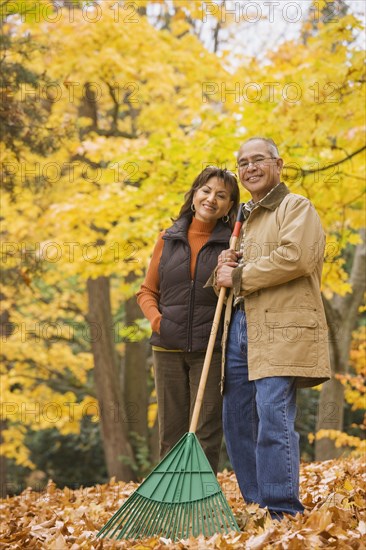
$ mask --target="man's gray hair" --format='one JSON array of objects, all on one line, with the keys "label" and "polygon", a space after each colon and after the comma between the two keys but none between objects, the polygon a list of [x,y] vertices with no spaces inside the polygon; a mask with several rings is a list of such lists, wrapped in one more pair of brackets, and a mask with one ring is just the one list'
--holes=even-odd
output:
[{"label": "man's gray hair", "polygon": [[278,157],[280,156],[278,148],[275,142],[271,138],[267,138],[262,136],[254,136],[245,141],[241,146],[240,149],[246,144],[252,141],[261,141],[266,142],[272,153],[273,154]]}]

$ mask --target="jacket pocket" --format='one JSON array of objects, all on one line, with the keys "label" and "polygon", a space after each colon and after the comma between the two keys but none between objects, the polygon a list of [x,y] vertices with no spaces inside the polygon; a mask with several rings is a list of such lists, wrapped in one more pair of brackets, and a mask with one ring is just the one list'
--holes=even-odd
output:
[{"label": "jacket pocket", "polygon": [[293,309],[292,308],[279,310],[269,309],[265,311],[265,321],[267,333],[268,353],[268,357],[270,365],[277,366],[284,366],[315,367],[318,362],[318,354],[319,326],[317,317],[317,313],[316,309],[300,308]]},{"label": "jacket pocket", "polygon": [[179,325],[167,318],[163,314],[160,325],[160,345],[165,348],[171,350],[182,350],[182,335],[179,329]]}]

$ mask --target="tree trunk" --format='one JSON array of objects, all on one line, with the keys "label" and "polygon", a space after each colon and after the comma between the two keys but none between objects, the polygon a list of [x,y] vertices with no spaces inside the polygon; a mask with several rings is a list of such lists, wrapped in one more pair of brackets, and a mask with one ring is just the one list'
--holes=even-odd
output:
[{"label": "tree trunk", "polygon": [[[7,457],[1,454],[0,457],[0,498],[4,499],[7,495],[7,491],[8,487],[7,482]],[[0,443],[2,443],[2,431],[7,428],[7,420],[0,420]]]},{"label": "tree trunk", "polygon": [[[149,431],[148,423],[149,389],[148,382],[151,365],[149,358],[150,347],[145,339],[141,340],[137,340],[139,336],[135,322],[138,319],[142,317],[140,309],[136,301],[135,296],[126,301],[126,325],[129,335],[129,340],[126,345],[124,364],[124,374],[123,378],[125,402],[127,407],[129,419],[128,428],[130,432],[135,432],[144,438],[147,443],[150,455],[149,457],[152,464],[156,464],[159,460],[159,436],[158,423],[157,418],[153,427]],[[136,279],[136,275],[132,274],[128,276],[127,280],[130,284]]]},{"label": "tree trunk", "polygon": [[[7,457],[1,454],[0,457],[0,498],[6,498],[8,491],[7,468]],[[13,327],[10,321],[10,315],[9,311],[4,309],[0,314],[0,336],[2,340],[10,336],[13,331]],[[3,440],[2,437],[2,433],[8,426],[7,418],[0,420],[0,444]],[[0,296],[0,301],[3,301],[5,299],[5,295],[1,291]]]},{"label": "tree trunk", "polygon": [[[148,398],[147,377],[148,379],[147,356],[147,347],[146,340],[138,340],[139,337],[136,319],[141,318],[141,311],[134,296],[126,301],[126,316],[127,340],[125,350],[124,373],[124,397],[128,418],[128,430],[136,433],[148,440],[148,427],[147,420]],[[131,276],[129,276],[126,282],[130,282]]]},{"label": "tree trunk", "polygon": [[108,277],[100,277],[87,280],[88,300],[88,310],[87,318],[90,328],[90,335],[94,364],[94,373],[96,392],[99,403],[100,424],[107,467],[109,476],[114,476],[119,480],[134,480],[135,476],[130,465],[125,463],[121,460],[124,456],[131,464],[133,460],[133,453],[127,437],[126,413],[123,400],[113,336],[113,323],[110,299],[110,281]]},{"label": "tree trunk", "polygon": [[[350,278],[350,283],[353,291],[343,296],[336,295],[330,300],[324,300],[326,314],[330,337],[330,355],[333,374],[331,381],[326,383],[322,387],[319,403],[316,431],[323,429],[343,430],[344,394],[343,386],[335,376],[337,374],[344,374],[348,372],[349,356],[352,339],[352,333],[357,324],[357,316],[366,288],[366,281],[364,273],[364,268],[366,256],[366,248],[365,241],[366,233],[364,228],[360,233],[363,242],[357,246],[355,251]],[[336,458],[344,451],[336,448],[333,441],[326,437],[315,442],[315,460],[326,460]]]},{"label": "tree trunk", "polygon": [[[319,399],[318,410],[317,425],[316,430],[324,429],[329,430],[343,430],[344,389],[340,381],[332,377],[332,379],[323,386]],[[323,438],[315,442],[315,460],[328,460],[338,457],[342,454],[343,450],[334,446],[334,441],[328,438]]]}]

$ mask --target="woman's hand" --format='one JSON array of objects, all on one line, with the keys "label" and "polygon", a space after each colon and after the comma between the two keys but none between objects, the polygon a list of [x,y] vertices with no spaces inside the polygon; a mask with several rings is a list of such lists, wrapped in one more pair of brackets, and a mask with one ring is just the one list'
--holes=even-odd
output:
[{"label": "woman's hand", "polygon": [[160,327],[162,316],[159,312],[159,315],[154,318],[151,324],[152,331],[157,333],[160,334]]},{"label": "woman's hand", "polygon": [[241,253],[234,250],[228,249],[221,252],[218,257],[218,265],[220,268],[220,265],[225,264],[230,265],[235,263],[236,265],[233,267],[237,267],[238,263],[238,259],[243,255]]},{"label": "woman's hand", "polygon": [[239,265],[237,260],[243,255],[239,252],[229,249],[227,249],[220,253],[218,260],[218,267],[216,273],[216,283],[218,287],[223,287],[230,288],[233,286],[232,279],[232,273],[233,269]]}]

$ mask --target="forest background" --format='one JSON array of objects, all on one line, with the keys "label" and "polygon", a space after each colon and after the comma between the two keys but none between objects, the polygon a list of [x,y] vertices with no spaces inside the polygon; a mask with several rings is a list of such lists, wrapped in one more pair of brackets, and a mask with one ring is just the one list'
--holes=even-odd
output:
[{"label": "forest background", "polygon": [[[299,391],[297,426],[301,436],[301,452],[304,462],[364,453],[364,390],[365,314],[362,306],[365,289],[365,230],[364,213],[365,135],[364,2],[337,1],[276,2],[161,0],[114,1],[55,0],[1,1],[1,172],[2,194],[1,219],[2,300],[1,325],[1,495],[16,494],[28,486],[41,490],[51,477],[59,486],[79,487],[103,482],[113,476],[124,481],[142,479],[158,461],[156,411],[147,323],[141,316],[134,295],[140,285],[157,235],[177,212],[196,174],[209,163],[235,170],[235,152],[246,136],[269,135],[277,142],[285,162],[284,179],[292,191],[307,196],[318,209],[327,237],[322,291],[329,330],[329,341],[334,377],[320,388]],[[230,466],[223,448],[221,468]]]}]

